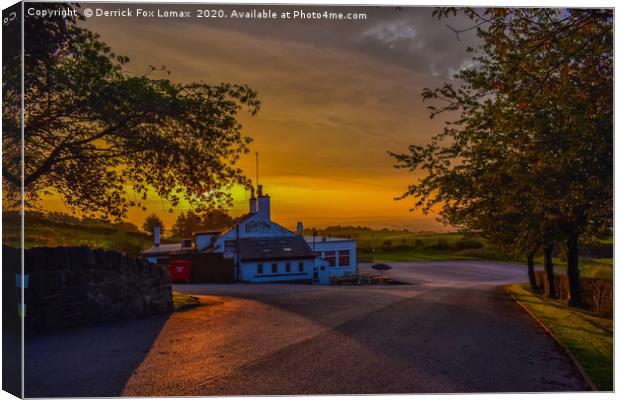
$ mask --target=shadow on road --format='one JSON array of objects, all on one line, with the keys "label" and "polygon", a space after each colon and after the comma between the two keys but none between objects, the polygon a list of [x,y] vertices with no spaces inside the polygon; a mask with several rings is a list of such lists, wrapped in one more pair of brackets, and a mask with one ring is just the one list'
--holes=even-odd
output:
[{"label": "shadow on road", "polygon": [[[428,292],[424,297],[408,298],[368,313],[310,339],[286,347],[256,362],[239,369],[233,374],[215,380],[186,395],[268,395],[436,393],[579,391],[589,389],[568,358],[548,336],[507,296],[498,288],[440,288]],[[278,307],[284,306],[274,298],[260,299]]]},{"label": "shadow on road", "polygon": [[168,314],[145,317],[130,321],[101,323],[69,331],[63,331],[41,336],[26,337],[25,345],[25,397],[89,397],[120,396],[127,381],[146,356],[169,317]]}]

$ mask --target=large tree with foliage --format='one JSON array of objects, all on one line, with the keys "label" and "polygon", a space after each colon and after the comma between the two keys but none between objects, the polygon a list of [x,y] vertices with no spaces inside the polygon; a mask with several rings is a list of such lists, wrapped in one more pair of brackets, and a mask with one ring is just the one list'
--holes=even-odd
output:
[{"label": "large tree with foliage", "polygon": [[164,224],[162,220],[155,214],[150,214],[152,215],[147,216],[142,226],[142,230],[147,233],[153,233],[155,227],[159,227],[161,232],[162,231],[164,230]]},{"label": "large tree with foliage", "polygon": [[186,212],[181,212],[176,219],[172,229],[172,236],[178,238],[191,238],[193,233],[200,231],[211,230],[217,230],[225,228],[233,224],[235,221],[226,211],[220,210],[212,210],[206,213],[202,214],[190,210]]},{"label": "large tree with foliage", "polygon": [[579,304],[578,242],[583,236],[608,235],[612,220],[613,184],[612,180],[613,146],[612,113],[613,96],[612,81],[613,72],[612,43],[613,14],[612,10],[494,9],[481,10],[444,8],[435,12],[440,19],[461,12],[469,17],[481,43],[474,51],[473,67],[458,72],[455,83],[447,83],[441,88],[423,91],[424,98],[444,102],[432,109],[432,116],[445,112],[455,112],[458,117],[426,146],[411,146],[408,153],[395,155],[399,167],[427,171],[426,175],[408,189],[404,197],[415,197],[417,206],[427,211],[436,206],[445,222],[480,231],[504,243],[511,243],[528,253],[538,247],[542,248],[549,268],[554,243],[561,240],[567,252],[571,304]]},{"label": "large tree with foliage", "polygon": [[[260,109],[256,93],[247,86],[224,83],[210,84],[202,82],[181,83],[170,81],[165,69],[145,66],[145,74],[133,75],[124,70],[129,58],[114,53],[96,34],[80,26],[78,18],[38,18],[26,16],[25,26],[24,103],[25,162],[23,179],[27,207],[35,207],[43,193],[56,193],[68,207],[89,216],[123,218],[130,207],[144,207],[144,200],[153,195],[170,202],[173,208],[183,198],[198,212],[230,205],[232,200],[228,190],[235,184],[249,185],[249,181],[235,164],[246,151],[251,138],[242,135],[237,115],[243,106],[253,115]],[[6,101],[3,111],[3,185],[7,201],[18,202],[22,179],[19,164],[20,150],[19,101]],[[21,89],[19,51],[13,51],[4,66],[3,94],[7,100],[18,98]],[[64,8],[67,4],[45,4],[46,8]]]}]

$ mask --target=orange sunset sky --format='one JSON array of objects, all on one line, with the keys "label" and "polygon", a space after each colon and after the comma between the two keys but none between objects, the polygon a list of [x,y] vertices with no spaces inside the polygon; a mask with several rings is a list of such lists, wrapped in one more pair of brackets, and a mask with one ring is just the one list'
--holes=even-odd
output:
[{"label": "orange sunset sky", "polygon": [[[465,50],[469,43],[467,35],[458,41],[445,22],[431,17],[432,8],[348,7],[347,12],[367,12],[366,21],[237,20],[191,19],[187,21],[104,17],[87,19],[83,25],[96,32],[117,53],[130,57],[128,72],[143,73],[148,65],[165,66],[171,71],[170,80],[187,82],[192,81],[244,83],[256,90],[262,103],[261,111],[253,118],[245,111],[240,114],[244,134],[253,138],[250,154],[239,164],[253,180],[256,174],[254,152],[260,152],[260,182],[271,197],[272,219],[290,228],[300,219],[307,226],[320,227],[339,224],[426,230],[445,230],[433,215],[425,216],[418,211],[410,212],[411,201],[394,201],[414,179],[414,174],[393,168],[393,160],[386,151],[405,151],[409,144],[423,144],[442,129],[441,121],[431,119],[420,95],[424,87],[438,87],[469,62],[470,56]],[[170,227],[183,206],[168,214],[170,205],[153,196],[147,203],[148,211],[131,210],[128,220],[140,225],[146,215],[155,212]],[[268,6],[209,7],[226,10],[269,9],[279,12],[297,9],[332,10],[336,7]],[[246,213],[248,193],[241,189],[234,192],[235,202],[231,215]],[[154,8],[197,10],[197,5],[159,5]],[[45,208],[63,209],[58,199],[47,198]],[[90,8],[117,9],[125,4],[91,4]],[[467,22],[449,21],[456,26]]]}]

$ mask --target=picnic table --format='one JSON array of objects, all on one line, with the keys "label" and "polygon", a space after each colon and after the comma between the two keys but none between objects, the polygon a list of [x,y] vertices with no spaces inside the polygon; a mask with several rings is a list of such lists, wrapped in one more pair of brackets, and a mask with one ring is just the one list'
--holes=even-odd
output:
[{"label": "picnic table", "polygon": [[339,285],[344,284],[355,284],[359,285],[366,284],[386,284],[391,282],[391,278],[387,276],[376,273],[362,272],[363,273],[349,274],[345,274],[341,276],[333,276],[329,279],[331,284]]}]

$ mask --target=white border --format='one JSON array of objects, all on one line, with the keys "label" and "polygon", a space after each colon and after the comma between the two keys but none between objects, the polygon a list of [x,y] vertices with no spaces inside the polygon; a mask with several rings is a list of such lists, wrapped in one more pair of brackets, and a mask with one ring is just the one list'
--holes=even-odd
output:
[{"label": "white border", "polygon": [[[276,0],[266,1],[251,0],[241,1],[167,1],[163,0],[143,1],[122,1],[118,0],[106,1],[93,1],[87,0],[79,3],[178,3],[209,4],[264,4],[301,5],[343,5],[424,6],[452,5],[457,6],[508,6],[533,7],[615,8],[615,1],[590,0],[586,2],[574,0],[555,1],[551,0],[536,1],[528,0],[502,2],[490,0],[476,0],[472,1],[454,0],[447,2],[442,2],[422,0],[412,1],[377,0],[371,2],[344,0],[333,1],[327,0],[304,1],[296,0],[280,1]],[[498,397],[502,399],[513,400],[536,398],[541,397],[552,400],[563,400],[611,398],[614,394],[594,393],[583,393],[522,394],[497,394],[491,393],[467,395],[378,395],[372,397],[379,399],[398,398],[425,399],[451,399],[455,398],[464,399],[481,399]],[[304,398],[315,399],[333,399],[352,398],[358,396],[304,396]],[[618,198],[618,188],[614,186],[614,222],[616,222],[616,214],[620,202]],[[296,396],[263,396],[267,399],[290,399]],[[3,10],[17,1],[0,0]],[[5,392],[0,391],[0,400],[15,398]],[[620,165],[614,161],[614,177],[620,172]],[[614,155],[618,154],[620,145],[614,140]],[[614,367],[614,383],[618,384],[618,369]],[[614,127],[619,109],[614,103]],[[618,254],[619,244],[614,239],[614,254]],[[614,98],[618,88],[618,82],[614,81]],[[614,351],[614,361],[618,355],[618,350],[616,345]],[[619,302],[616,295],[614,309],[617,309]],[[614,53],[618,54],[617,41],[614,45]],[[226,397],[226,399],[243,399],[243,397]],[[617,76],[616,72],[617,64],[614,65],[614,76]],[[614,284],[614,293],[616,288]]]}]

